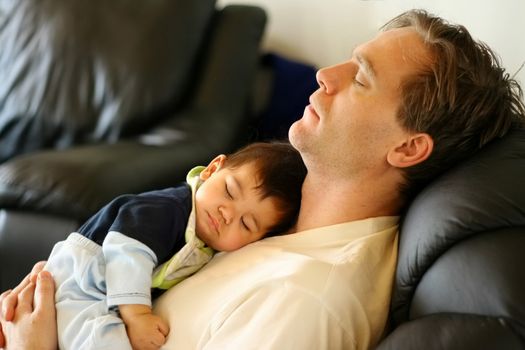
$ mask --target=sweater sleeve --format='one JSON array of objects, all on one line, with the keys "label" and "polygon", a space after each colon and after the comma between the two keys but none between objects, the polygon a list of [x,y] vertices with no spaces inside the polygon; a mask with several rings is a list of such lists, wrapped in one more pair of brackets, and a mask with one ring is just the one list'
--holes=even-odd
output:
[{"label": "sweater sleeve", "polygon": [[105,278],[107,291],[107,302],[109,307],[126,304],[139,304],[151,306],[151,295],[150,289],[153,269],[157,262],[155,255],[146,245],[134,239],[121,234],[117,232],[111,231],[107,236],[102,246],[102,249],[106,264],[106,274]]}]

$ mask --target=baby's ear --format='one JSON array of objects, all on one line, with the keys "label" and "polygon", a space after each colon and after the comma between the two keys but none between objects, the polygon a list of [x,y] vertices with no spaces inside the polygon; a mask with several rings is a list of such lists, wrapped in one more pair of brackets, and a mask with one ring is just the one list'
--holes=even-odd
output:
[{"label": "baby's ear", "polygon": [[433,149],[433,140],[431,136],[425,133],[416,133],[408,136],[406,140],[401,144],[389,151],[387,155],[387,160],[390,165],[399,168],[404,168],[412,166],[422,162],[429,157]]},{"label": "baby's ear", "polygon": [[222,154],[214,158],[208,165],[200,174],[200,179],[204,181],[208,179],[212,174],[219,170],[223,165],[226,159],[226,155]]}]

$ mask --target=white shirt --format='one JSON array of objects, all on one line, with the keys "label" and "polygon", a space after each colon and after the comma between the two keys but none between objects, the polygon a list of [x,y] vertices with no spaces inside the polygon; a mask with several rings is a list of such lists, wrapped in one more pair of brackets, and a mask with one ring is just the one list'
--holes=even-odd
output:
[{"label": "white shirt", "polygon": [[367,349],[379,341],[386,323],[397,256],[397,217],[380,217],[334,225],[282,236],[268,238],[244,247],[234,252],[217,254],[202,270],[169,290],[155,302],[154,312],[168,321],[170,325],[170,333],[163,349],[191,350],[198,349],[328,349]]}]

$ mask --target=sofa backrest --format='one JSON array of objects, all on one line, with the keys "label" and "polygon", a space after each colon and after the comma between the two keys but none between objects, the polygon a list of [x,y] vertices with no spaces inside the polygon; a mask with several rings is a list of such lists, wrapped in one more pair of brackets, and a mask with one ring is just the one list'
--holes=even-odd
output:
[{"label": "sofa backrest", "polygon": [[22,0],[0,2],[0,143],[0,163],[18,154],[45,148],[66,148],[74,144],[103,141],[112,143],[122,137],[143,131],[183,104],[190,89],[199,51],[215,12],[215,0],[157,0],[153,1],[133,0]]}]

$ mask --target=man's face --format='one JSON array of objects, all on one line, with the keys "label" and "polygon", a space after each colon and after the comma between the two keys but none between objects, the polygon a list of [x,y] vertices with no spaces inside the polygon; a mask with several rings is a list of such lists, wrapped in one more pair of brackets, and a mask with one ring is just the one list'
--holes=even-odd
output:
[{"label": "man's face", "polygon": [[274,198],[270,197],[262,198],[258,188],[259,184],[254,163],[249,163],[233,169],[226,167],[216,166],[215,161],[222,162],[216,158],[201,174],[201,179],[205,181],[198,189],[195,196],[196,218],[196,226],[197,236],[209,246],[219,251],[230,251],[240,248],[245,245],[263,238],[270,228],[278,222],[279,216]]},{"label": "man's face", "polygon": [[[398,146],[408,133],[398,122],[396,114],[401,101],[401,84],[410,76],[417,72],[422,66],[422,62],[427,62],[430,56],[419,35],[412,28],[402,28],[380,33],[376,38],[355,48],[350,60],[337,65],[319,70],[316,76],[320,87],[310,98],[310,104],[306,108],[302,118],[294,123],[289,131],[290,141],[302,154],[309,169],[318,166],[325,171],[339,172],[345,176],[358,173],[363,170],[377,169],[379,164],[386,163],[386,155],[389,150]],[[370,174],[366,171],[361,174]]]}]

